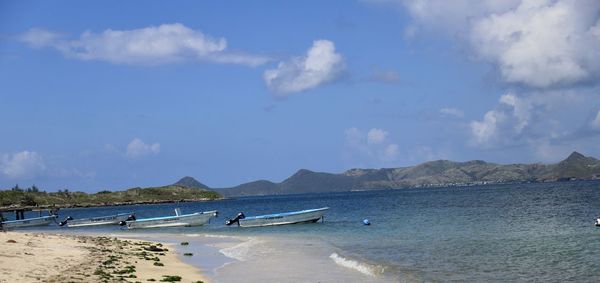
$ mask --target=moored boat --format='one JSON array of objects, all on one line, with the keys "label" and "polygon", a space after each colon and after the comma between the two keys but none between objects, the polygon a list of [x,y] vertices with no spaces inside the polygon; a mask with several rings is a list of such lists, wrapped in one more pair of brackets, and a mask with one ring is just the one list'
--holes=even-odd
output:
[{"label": "moored boat", "polygon": [[6,230],[11,229],[26,227],[39,226],[43,226],[48,225],[56,221],[57,215],[51,215],[49,216],[44,216],[32,218],[15,220],[5,221],[1,222],[1,227]]},{"label": "moored boat", "polygon": [[205,224],[209,222],[210,218],[217,216],[219,214],[216,210],[214,211],[198,212],[190,214],[181,214],[180,209],[175,209],[176,216],[169,216],[149,218],[139,219],[127,221],[123,221],[119,224],[125,226],[130,229],[145,228],[179,227],[200,226]]},{"label": "moored boat", "polygon": [[324,214],[330,207],[322,207],[324,208],[313,209],[273,214],[247,217],[242,213],[240,213],[234,218],[227,221],[226,224],[229,225],[236,223],[241,227],[251,227],[270,226],[291,224],[304,223],[316,222],[321,219],[323,219]]},{"label": "moored boat", "polygon": [[118,225],[121,221],[134,220],[136,219],[133,213],[118,213],[118,214],[106,216],[94,217],[90,218],[74,219],[70,216],[65,220],[59,223],[59,226],[76,227],[92,226],[107,225]]}]

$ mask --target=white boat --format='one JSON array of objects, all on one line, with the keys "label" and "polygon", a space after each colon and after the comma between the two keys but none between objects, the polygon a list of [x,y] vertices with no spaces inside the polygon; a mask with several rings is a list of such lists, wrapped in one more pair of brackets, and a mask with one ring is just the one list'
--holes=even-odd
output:
[{"label": "white boat", "polygon": [[49,216],[45,216],[25,219],[5,221],[1,222],[1,225],[2,229],[6,229],[6,230],[10,229],[26,227],[37,226],[41,226],[48,225],[55,222],[57,217],[57,215],[51,215]]},{"label": "white boat", "polygon": [[600,226],[600,219],[599,217],[596,221],[595,225],[598,226]]},{"label": "white boat", "polygon": [[143,228],[152,228],[175,227],[179,227],[200,226],[205,224],[209,222],[210,218],[217,216],[218,212],[216,210],[214,211],[198,212],[190,214],[181,214],[180,209],[175,209],[176,216],[171,216],[148,218],[140,219],[129,221],[122,221],[119,225],[125,226],[130,229]]},{"label": "white boat", "polygon": [[241,212],[233,219],[230,220],[225,224],[230,225],[237,222],[240,227],[253,227],[268,226],[315,222],[323,218],[324,213],[330,208],[328,207],[321,208],[298,211],[265,215],[246,217]]},{"label": "white boat", "polygon": [[135,217],[133,213],[119,213],[114,215],[104,216],[90,218],[74,219],[69,216],[66,220],[59,223],[60,226],[75,227],[93,226],[106,225],[116,225],[123,221],[131,220],[135,220]]}]

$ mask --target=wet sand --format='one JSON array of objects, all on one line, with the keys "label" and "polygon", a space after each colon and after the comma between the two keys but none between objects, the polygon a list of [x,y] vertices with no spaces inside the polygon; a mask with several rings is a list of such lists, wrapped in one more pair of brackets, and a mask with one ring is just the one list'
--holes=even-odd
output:
[{"label": "wet sand", "polygon": [[[383,271],[380,267],[346,259],[337,253],[338,251],[324,243],[307,239],[300,239],[289,237],[278,238],[270,237],[221,236],[196,234],[192,235],[160,235],[160,241],[171,243],[188,242],[188,245],[175,245],[178,254],[190,253],[194,255],[182,258],[186,263],[199,267],[211,282],[389,282],[394,281],[382,276]],[[156,241],[159,235],[144,236]]]}]

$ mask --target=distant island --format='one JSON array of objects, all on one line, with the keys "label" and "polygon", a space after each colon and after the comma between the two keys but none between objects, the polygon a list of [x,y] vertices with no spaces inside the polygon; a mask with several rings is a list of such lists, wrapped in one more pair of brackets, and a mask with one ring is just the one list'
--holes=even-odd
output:
[{"label": "distant island", "polygon": [[33,187],[25,189],[17,188],[0,191],[0,209],[8,207],[20,207],[51,206],[70,207],[135,204],[212,200],[228,197],[293,194],[310,193],[339,192],[384,189],[422,188],[456,186],[463,186],[527,182],[549,182],[583,180],[600,180],[600,160],[574,152],[564,160],[555,164],[496,164],[478,160],[463,162],[443,160],[432,161],[409,167],[370,169],[351,169],[339,174],[319,172],[302,169],[280,183],[263,180],[246,183],[230,188],[211,188],[188,176],[171,185],[146,188],[133,188],[122,191],[102,191],[91,194],[61,190],[57,192],[45,192]]},{"label": "distant island", "polygon": [[247,183],[231,188],[215,189],[226,197],[310,193],[355,191],[379,189],[423,188],[434,187],[461,186],[524,182],[547,182],[600,179],[600,160],[591,157],[587,157],[577,152],[573,152],[570,156],[556,164],[513,164],[503,165],[478,160],[463,162],[457,162],[445,160],[432,161],[409,167],[373,169],[351,169],[345,172],[338,174],[318,172],[302,169],[279,184],[265,180],[261,180]]},{"label": "distant island", "polygon": [[104,190],[96,193],[90,194],[83,192],[71,192],[68,190],[60,190],[57,192],[48,192],[42,191],[34,186],[23,189],[16,186],[11,189],[0,191],[0,210],[15,207],[49,207],[53,206],[64,207],[80,207],[137,204],[160,203],[191,201],[200,201],[213,200],[223,198],[220,194],[197,181],[191,177],[185,177],[174,184],[160,187],[138,188],[140,187],[132,188],[122,191],[112,191]]}]

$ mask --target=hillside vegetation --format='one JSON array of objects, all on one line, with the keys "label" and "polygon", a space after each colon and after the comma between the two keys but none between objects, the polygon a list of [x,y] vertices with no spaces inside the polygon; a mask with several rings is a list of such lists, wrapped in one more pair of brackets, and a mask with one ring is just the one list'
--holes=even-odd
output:
[{"label": "hillside vegetation", "polygon": [[221,198],[220,194],[212,190],[193,188],[175,185],[168,185],[168,186],[144,188],[133,188],[123,191],[102,191],[90,194],[82,192],[71,192],[67,190],[55,192],[49,192],[41,191],[34,187],[23,190],[17,187],[9,190],[0,191],[0,206],[4,207],[11,206],[50,206],[55,205],[63,207],[74,206],[86,206],[109,205],[144,203],[177,202],[175,201],[189,201],[212,200]]},{"label": "hillside vegetation", "polygon": [[351,191],[356,190],[385,189],[417,188],[490,184],[518,182],[544,182],[600,179],[600,160],[591,157],[587,157],[577,152],[573,152],[568,158],[556,164],[497,164],[478,160],[463,162],[441,160],[426,162],[415,166],[394,168],[368,169],[352,169],[340,174],[318,172],[302,169],[281,183],[275,183],[263,180],[244,184],[231,188],[218,190],[224,195],[230,196],[273,195],[324,192]]}]

